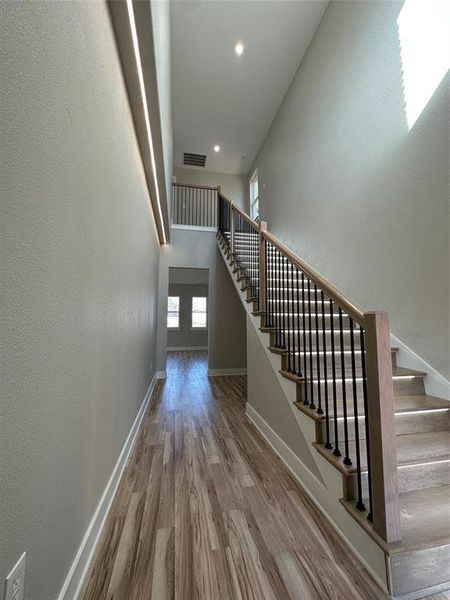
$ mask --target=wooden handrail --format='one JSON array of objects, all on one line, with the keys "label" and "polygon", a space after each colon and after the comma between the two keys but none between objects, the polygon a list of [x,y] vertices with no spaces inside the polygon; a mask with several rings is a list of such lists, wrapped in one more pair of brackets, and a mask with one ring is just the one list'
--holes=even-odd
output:
[{"label": "wooden handrail", "polygon": [[235,211],[241,215],[255,230],[259,230],[259,223],[252,219],[241,209],[237,206],[233,204],[233,211]]},{"label": "wooden handrail", "polygon": [[175,182],[171,184],[173,185],[171,186],[180,187],[187,187],[191,188],[204,189],[216,191],[220,191],[220,186],[208,186],[196,184],[188,184]]},{"label": "wooden handrail", "polygon": [[309,265],[297,256],[287,247],[283,244],[272,234],[267,231],[263,231],[262,236],[267,239],[270,243],[278,248],[291,262],[302,270],[308,278],[316,284],[320,290],[321,290],[360,325],[364,325],[364,311],[356,304],[349,299],[337,288],[318,273]]}]

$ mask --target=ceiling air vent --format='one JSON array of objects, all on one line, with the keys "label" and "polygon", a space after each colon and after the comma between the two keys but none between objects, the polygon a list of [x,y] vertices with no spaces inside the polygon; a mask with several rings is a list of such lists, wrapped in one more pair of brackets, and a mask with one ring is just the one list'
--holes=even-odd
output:
[{"label": "ceiling air vent", "polygon": [[184,155],[184,165],[189,165],[201,167],[205,167],[206,159],[206,155],[190,153],[185,152]]}]

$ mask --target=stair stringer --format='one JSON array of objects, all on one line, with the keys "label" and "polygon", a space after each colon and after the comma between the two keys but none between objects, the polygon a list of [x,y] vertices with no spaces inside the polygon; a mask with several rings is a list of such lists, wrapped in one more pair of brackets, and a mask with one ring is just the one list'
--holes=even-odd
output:
[{"label": "stair stringer", "polygon": [[270,334],[260,330],[260,317],[253,315],[253,303],[247,302],[247,293],[242,290],[224,251],[219,243],[218,248],[232,279],[234,285],[246,312],[248,325],[252,327],[271,368],[272,375],[276,380],[280,389],[280,400],[287,403],[300,431],[311,450],[311,456],[320,474],[320,479],[314,475],[301,459],[272,428],[253,407],[247,404],[246,414],[265,439],[289,469],[304,491],[354,552],[373,577],[384,590],[390,592],[390,584],[387,568],[385,551],[358,523],[343,506],[340,500],[343,496],[343,476],[335,467],[318,452],[313,450],[313,444],[316,440],[316,428],[314,420],[296,408],[294,403],[297,399],[297,385],[280,374],[280,357],[269,350]]}]

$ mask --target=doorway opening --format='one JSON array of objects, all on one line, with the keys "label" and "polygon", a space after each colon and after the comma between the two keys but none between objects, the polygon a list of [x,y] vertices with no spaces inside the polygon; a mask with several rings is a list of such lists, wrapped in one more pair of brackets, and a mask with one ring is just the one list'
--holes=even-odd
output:
[{"label": "doorway opening", "polygon": [[167,313],[167,352],[195,352],[207,356],[209,344],[209,269],[170,267],[169,271]]}]

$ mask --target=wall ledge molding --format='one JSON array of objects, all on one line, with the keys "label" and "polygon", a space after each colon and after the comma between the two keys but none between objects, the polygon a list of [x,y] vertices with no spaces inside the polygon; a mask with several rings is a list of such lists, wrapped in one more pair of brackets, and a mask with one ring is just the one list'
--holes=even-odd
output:
[{"label": "wall ledge molding", "polygon": [[244,368],[227,368],[225,369],[208,369],[207,374],[209,376],[225,376],[242,375],[246,375],[248,369]]},{"label": "wall ledge molding", "polygon": [[57,600],[73,600],[77,599],[81,591],[101,535],[121,478],[139,431],[143,417],[145,413],[152,395],[157,377],[155,373],[126,439],[116,463],[84,536],[59,594]]}]

